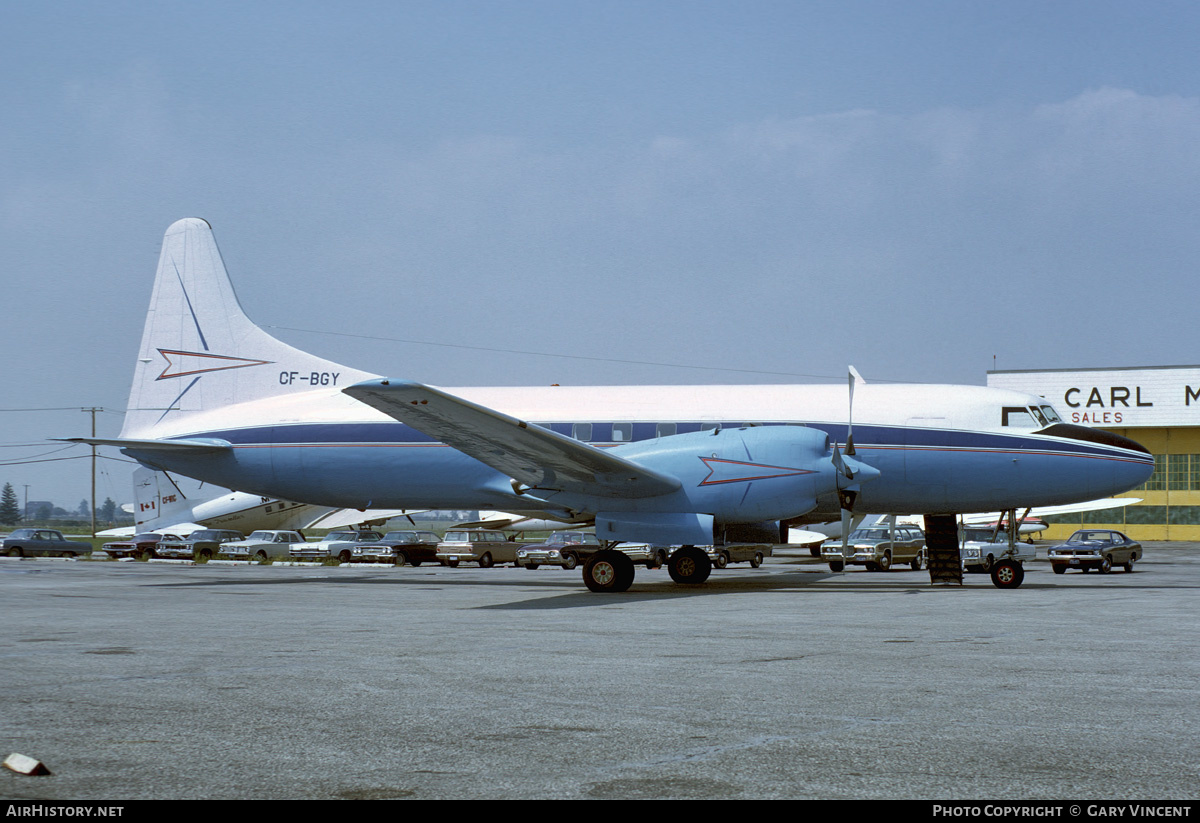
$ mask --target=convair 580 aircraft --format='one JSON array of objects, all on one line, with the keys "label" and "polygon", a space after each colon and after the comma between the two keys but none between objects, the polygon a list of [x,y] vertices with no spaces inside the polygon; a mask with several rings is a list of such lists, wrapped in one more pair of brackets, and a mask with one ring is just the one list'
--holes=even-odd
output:
[{"label": "convair 580 aircraft", "polygon": [[[672,558],[672,578],[701,583],[708,575],[707,556],[695,547],[725,540],[779,540],[781,525],[836,519],[849,511],[924,515],[953,541],[953,514],[1089,501],[1133,488],[1151,476],[1153,457],[1129,439],[1063,422],[1049,403],[1033,395],[976,386],[866,384],[852,377],[848,388],[828,385],[632,386],[443,389],[362,372],[316,357],[276,340],[249,320],[239,305],[207,221],[189,217],[170,226],[165,236],[121,438],[105,441],[149,467],[172,471],[237,490],[295,501],[347,508],[455,508],[500,510],[568,522],[594,522],[599,539],[683,546]],[[633,566],[620,551],[600,551],[584,567],[584,580],[593,591],[624,591],[634,582]]]}]

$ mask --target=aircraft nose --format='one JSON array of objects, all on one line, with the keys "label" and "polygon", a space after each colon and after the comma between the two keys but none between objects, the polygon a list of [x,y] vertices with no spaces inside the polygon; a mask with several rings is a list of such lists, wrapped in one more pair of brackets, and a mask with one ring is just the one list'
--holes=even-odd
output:
[{"label": "aircraft nose", "polygon": [[1115,494],[1135,488],[1145,483],[1153,473],[1155,465],[1153,457],[1149,450],[1132,439],[1106,431],[1073,424],[1059,423],[1039,432],[1073,440],[1085,444],[1103,447],[1105,470],[1096,473],[1093,479],[1095,491],[1105,494]]}]

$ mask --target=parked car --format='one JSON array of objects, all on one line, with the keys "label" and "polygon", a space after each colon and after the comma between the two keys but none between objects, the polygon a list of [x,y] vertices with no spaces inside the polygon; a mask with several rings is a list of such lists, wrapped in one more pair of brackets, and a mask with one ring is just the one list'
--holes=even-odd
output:
[{"label": "parked car", "polygon": [[462,562],[477,562],[481,568],[489,568],[498,563],[510,562],[516,564],[516,553],[522,544],[508,540],[502,532],[480,529],[448,530],[438,547],[437,558],[449,566],[455,567]]},{"label": "parked car", "polygon": [[24,528],[13,531],[9,537],[0,542],[0,554],[11,557],[39,556],[74,557],[80,554],[87,554],[93,551],[93,544],[67,540],[60,531],[42,528]]},{"label": "parked car", "polygon": [[715,568],[721,569],[726,568],[729,563],[748,562],[753,569],[761,566],[765,557],[772,555],[772,546],[765,544],[739,544],[735,545],[706,547],[706,551]]},{"label": "parked car", "polygon": [[156,556],[155,549],[161,540],[179,541],[183,539],[178,535],[149,532],[147,533],[139,533],[126,540],[107,543],[103,544],[102,550],[114,559],[129,557],[143,559],[150,559]]},{"label": "parked car", "polygon": [[659,545],[630,543],[620,543],[615,548],[627,555],[636,564],[643,564],[648,569],[656,569],[666,565],[673,548]]},{"label": "parked car", "polygon": [[218,549],[217,556],[223,559],[249,560],[254,559],[261,560],[290,557],[290,551],[295,545],[307,543],[303,536],[296,531],[284,530],[256,530],[243,540],[233,541],[222,544]]},{"label": "parked car", "polygon": [[984,527],[978,528],[967,528],[963,529],[960,556],[965,572],[990,573],[996,562],[1007,557],[1021,564],[1028,560],[1033,560],[1036,555],[1036,547],[1028,543],[1016,542],[1011,551],[1007,537],[1002,532],[999,537],[993,528]]},{"label": "parked car", "polygon": [[351,551],[351,562],[385,562],[400,566],[408,564],[419,566],[425,562],[438,562],[437,551],[440,539],[434,532],[415,530],[398,530],[388,532],[379,540],[355,544]]},{"label": "parked car", "polygon": [[1077,531],[1064,543],[1051,547],[1047,553],[1055,574],[1063,574],[1070,568],[1076,568],[1083,572],[1093,568],[1104,574],[1110,572],[1114,565],[1121,565],[1126,572],[1132,572],[1134,562],[1145,556],[1141,543],[1132,540],[1121,532],[1107,529],[1082,529]]},{"label": "parked car", "polygon": [[242,540],[244,536],[241,532],[233,530],[211,529],[201,529],[193,532],[186,537],[174,540],[162,539],[155,547],[156,556],[163,558],[205,560],[215,557],[219,547],[225,543]]},{"label": "parked car", "polygon": [[354,546],[360,543],[381,541],[383,535],[377,531],[369,530],[358,531],[347,529],[331,531],[320,542],[312,543],[296,544],[290,547],[290,558],[297,560],[323,560],[330,557],[338,559],[342,563],[349,563],[352,559]]},{"label": "parked car", "polygon": [[895,563],[908,563],[913,570],[919,570],[926,565],[927,555],[924,534],[918,527],[910,525],[895,525],[895,541],[892,540],[892,529],[885,524],[853,530],[847,538],[847,551],[843,554],[841,541],[829,540],[822,546],[821,555],[828,561],[832,571],[841,571],[844,565],[863,565],[870,571],[888,571]]},{"label": "parked car", "polygon": [[579,562],[602,548],[601,543],[593,533],[574,531],[555,531],[542,543],[525,545],[518,549],[516,559],[517,565],[530,569],[535,569],[542,565],[556,565],[568,570],[575,569]]}]

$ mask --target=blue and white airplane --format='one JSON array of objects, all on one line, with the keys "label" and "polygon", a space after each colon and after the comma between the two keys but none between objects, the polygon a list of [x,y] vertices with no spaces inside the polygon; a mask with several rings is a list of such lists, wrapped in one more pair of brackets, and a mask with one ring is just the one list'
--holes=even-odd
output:
[{"label": "blue and white airplane", "polygon": [[[121,438],[83,442],[113,445],[148,467],[171,471],[239,491],[319,505],[357,509],[454,508],[496,510],[566,522],[594,522],[598,538],[611,544],[631,541],[683,546],[672,558],[673,579],[701,583],[708,575],[707,556],[694,546],[749,540],[779,542],[780,527],[836,519],[851,510],[949,518],[960,512],[1000,511],[1091,500],[1131,489],[1148,479],[1155,463],[1147,450],[1129,439],[1065,422],[1042,397],[978,386],[865,384],[852,373],[849,389],[830,385],[628,386],[443,389],[355,370],[290,347],[253,324],[238,303],[208,222],[191,217],[171,224],[165,236]],[[624,591],[634,582],[633,565],[612,549],[597,553],[584,567],[584,582],[595,591]]]}]

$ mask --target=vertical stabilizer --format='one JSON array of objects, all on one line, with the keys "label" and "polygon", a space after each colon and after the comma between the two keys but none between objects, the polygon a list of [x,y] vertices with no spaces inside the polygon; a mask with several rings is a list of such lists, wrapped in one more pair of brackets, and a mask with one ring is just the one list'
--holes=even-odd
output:
[{"label": "vertical stabilizer", "polygon": [[353,370],[293,348],[267,334],[245,315],[236,297],[208,222],[188,217],[171,225],[165,235],[121,437],[153,437],[175,429],[186,416],[235,404],[324,387],[338,387],[373,377],[368,373]]},{"label": "vertical stabilizer", "polygon": [[192,518],[192,507],[190,502],[177,485],[165,472],[158,472],[144,467],[140,467],[134,471],[133,478],[135,517],[136,530],[140,532],[190,522]]}]

